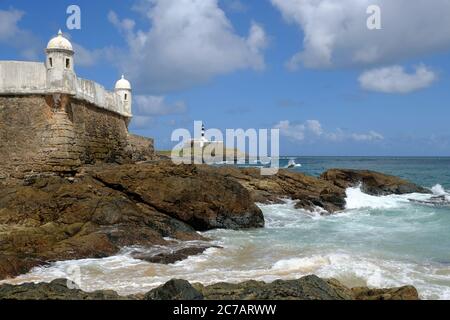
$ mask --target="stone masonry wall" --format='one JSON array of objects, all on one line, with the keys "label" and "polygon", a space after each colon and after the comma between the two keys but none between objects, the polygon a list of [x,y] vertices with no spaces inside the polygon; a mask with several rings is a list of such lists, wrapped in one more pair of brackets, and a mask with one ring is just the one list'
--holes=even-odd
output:
[{"label": "stone masonry wall", "polygon": [[[128,118],[119,115],[64,95],[26,96],[0,97],[0,177],[23,177],[30,173],[43,172],[74,173],[82,164],[93,164],[97,162],[118,163],[124,163],[133,161],[128,135],[127,124]],[[153,141],[148,139],[150,145]]]}]

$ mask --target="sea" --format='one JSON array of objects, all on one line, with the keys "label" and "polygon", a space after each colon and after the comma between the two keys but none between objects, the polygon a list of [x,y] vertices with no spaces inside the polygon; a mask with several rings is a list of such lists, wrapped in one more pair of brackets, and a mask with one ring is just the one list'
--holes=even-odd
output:
[{"label": "sea", "polygon": [[281,167],[287,167],[289,162],[297,164],[291,170],[317,176],[329,168],[368,169],[398,176],[412,181],[431,190],[433,195],[416,194],[377,196],[365,195],[358,186],[346,190],[347,207],[344,211],[331,215],[322,215],[318,212],[309,212],[295,208],[295,202],[289,199],[280,204],[260,205],[266,220],[266,228],[250,230],[216,230],[203,233],[219,248],[208,248],[204,253],[170,265],[153,264],[131,258],[131,252],[137,249],[155,252],[202,244],[198,241],[174,243],[174,247],[124,248],[118,255],[102,259],[90,259],[56,262],[44,267],[35,268],[28,273],[2,282],[14,283],[50,281],[57,278],[71,278],[84,290],[112,289],[124,295],[146,292],[174,278],[209,284],[220,282],[240,282],[251,279],[269,282],[278,279],[293,279],[312,274],[327,278],[335,278],[350,287],[363,286],[377,288],[415,285],[422,299],[450,299],[450,204],[433,205],[427,202],[432,196],[440,196],[450,202],[450,158],[360,157],[283,157],[280,161]]}]

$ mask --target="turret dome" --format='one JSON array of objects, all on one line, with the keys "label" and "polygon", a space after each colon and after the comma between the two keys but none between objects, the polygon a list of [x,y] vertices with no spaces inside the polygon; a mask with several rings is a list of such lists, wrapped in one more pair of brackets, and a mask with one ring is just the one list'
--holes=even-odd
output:
[{"label": "turret dome", "polygon": [[49,41],[47,46],[47,50],[62,50],[73,51],[73,47],[71,43],[68,39],[64,37],[61,30],[59,30],[58,35]]},{"label": "turret dome", "polygon": [[129,81],[125,79],[124,75],[122,75],[121,79],[116,82],[115,89],[118,90],[131,90],[131,85]]}]

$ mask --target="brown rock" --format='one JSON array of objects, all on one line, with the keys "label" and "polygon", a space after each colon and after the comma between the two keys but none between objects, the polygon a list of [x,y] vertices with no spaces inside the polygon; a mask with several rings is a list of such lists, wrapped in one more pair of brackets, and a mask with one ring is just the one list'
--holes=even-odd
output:
[{"label": "brown rock", "polygon": [[378,196],[382,195],[397,194],[420,193],[430,193],[429,190],[410,182],[397,177],[371,171],[363,170],[337,169],[333,169],[327,171],[321,175],[321,179],[328,181],[341,188],[354,187],[361,184],[362,191],[368,194]]},{"label": "brown rock", "polygon": [[[116,292],[108,290],[97,291],[88,293],[76,288],[68,287],[68,281],[65,279],[57,279],[49,283],[27,283],[17,286],[6,284],[0,286],[0,300],[124,300],[128,298],[119,296]],[[76,286],[72,282],[71,285]]]},{"label": "brown rock", "polygon": [[127,299],[160,300],[291,300],[419,300],[415,287],[408,286],[399,288],[383,289],[356,288],[350,289],[334,279],[322,279],[314,275],[310,275],[294,280],[279,280],[269,283],[258,281],[248,281],[236,284],[224,283],[218,283],[207,286],[200,284],[191,284],[185,280],[173,279],[145,294],[138,294],[125,297],[119,296],[115,291],[103,290],[88,293],[75,288],[67,288],[68,281],[64,279],[58,279],[48,283],[27,283],[19,285],[0,285],[0,299],[27,300],[119,300]]},{"label": "brown rock", "polygon": [[[169,162],[152,164],[94,167],[88,168],[82,174],[70,179],[49,175],[32,176],[18,184],[12,180],[0,187],[0,279],[27,272],[32,267],[59,260],[106,257],[117,253],[122,247],[133,245],[151,246],[169,244],[164,238],[168,237],[181,240],[200,240],[205,239],[195,231],[216,228],[240,228],[259,227],[265,225],[261,210],[252,201],[248,192],[238,183],[233,180],[211,172],[201,171],[194,166],[174,166]],[[177,259],[189,256],[192,252],[179,252]]]},{"label": "brown rock", "polygon": [[215,170],[224,176],[233,178],[250,191],[251,195],[255,202],[264,203],[276,203],[286,199],[298,200],[297,207],[311,211],[320,208],[330,213],[345,209],[345,190],[328,181],[287,170],[280,170],[276,175],[270,176],[262,176],[259,169],[252,168],[240,169],[233,167],[224,167],[218,168],[202,167],[198,170]]},{"label": "brown rock", "polygon": [[371,289],[364,287],[359,287],[351,289],[356,300],[419,300],[419,296],[417,290],[412,286],[404,286],[404,287],[385,289]]},{"label": "brown rock", "polygon": [[224,176],[213,170],[206,170],[204,166],[184,165],[175,165],[169,161],[162,161],[157,163],[143,164],[138,166],[134,165],[124,165],[119,168],[115,167],[105,167],[105,169],[96,169],[92,176],[107,187],[119,191],[135,201],[143,203],[157,211],[184,222],[198,230],[208,230],[216,228],[227,228],[232,229],[264,227],[264,219],[261,211],[253,202],[248,191],[233,179]]},{"label": "brown rock", "polygon": [[271,283],[267,283],[259,281],[248,281],[237,284],[223,283],[219,283],[208,286],[203,286],[199,284],[194,285],[203,295],[207,300],[352,300],[353,296],[348,294],[348,291],[342,291],[340,287],[330,285],[328,282],[314,275],[309,275],[296,280],[278,280]]},{"label": "brown rock", "polygon": [[212,246],[198,246],[196,247],[190,247],[182,248],[171,250],[170,249],[165,252],[155,254],[143,252],[136,251],[131,254],[133,258],[143,260],[151,263],[164,264],[172,264],[176,262],[184,260],[191,256],[199,255]]}]

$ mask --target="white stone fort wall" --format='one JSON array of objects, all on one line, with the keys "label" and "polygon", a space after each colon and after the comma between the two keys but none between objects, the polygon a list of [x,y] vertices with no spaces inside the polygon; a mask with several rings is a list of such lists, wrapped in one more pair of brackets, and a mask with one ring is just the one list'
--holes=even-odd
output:
[{"label": "white stone fort wall", "polygon": [[108,91],[104,87],[93,81],[82,79],[75,76],[67,79],[55,88],[52,84],[51,88],[47,81],[47,72],[45,64],[36,62],[6,61],[0,61],[0,95],[18,95],[39,94],[44,95],[59,92],[72,95],[77,99],[87,102],[99,108],[107,110],[125,117],[131,117],[131,115],[122,101],[119,95],[114,92]]},{"label": "white stone fort wall", "polygon": [[0,93],[5,94],[35,94],[44,93],[46,90],[46,69],[44,63],[30,62],[8,61],[0,61]]}]

